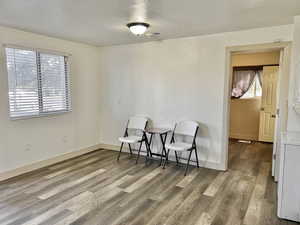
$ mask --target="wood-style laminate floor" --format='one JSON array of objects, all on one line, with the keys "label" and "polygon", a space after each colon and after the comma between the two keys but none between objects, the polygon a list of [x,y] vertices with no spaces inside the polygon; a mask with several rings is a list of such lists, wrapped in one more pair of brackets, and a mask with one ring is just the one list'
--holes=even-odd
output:
[{"label": "wood-style laminate floor", "polygon": [[286,225],[297,224],[289,221],[279,220],[276,216],[276,187],[270,175],[272,145],[259,143],[245,144],[230,142],[230,168],[226,173],[203,168],[192,168],[189,172],[188,176],[184,177],[184,168],[169,164],[165,170],[158,167],[158,161],[145,166],[143,157],[136,166],[134,158],[129,158],[127,154],[123,154],[120,161],[116,162],[117,152],[105,150],[98,151],[17,177],[0,183],[0,225],[7,225],[101,225],[257,225]]}]

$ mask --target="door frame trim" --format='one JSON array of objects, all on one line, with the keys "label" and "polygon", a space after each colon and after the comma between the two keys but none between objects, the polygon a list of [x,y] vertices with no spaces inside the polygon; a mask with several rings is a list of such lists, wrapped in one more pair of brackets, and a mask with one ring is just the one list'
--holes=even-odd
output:
[{"label": "door frame trim", "polygon": [[[223,113],[223,117],[222,141],[223,145],[222,148],[224,149],[221,160],[221,166],[224,170],[228,170],[228,149],[229,139],[230,117],[230,93],[232,81],[232,76],[231,57],[233,53],[247,53],[264,52],[272,50],[278,50],[281,52],[280,61],[279,65],[281,69],[280,69],[278,85],[280,85],[281,81],[281,76],[285,75],[284,76],[289,78],[290,74],[290,68],[291,48],[292,42],[288,41],[289,42],[281,42],[269,43],[250,45],[234,46],[230,46],[226,47],[225,56],[225,77],[224,88]],[[279,107],[281,115],[284,110],[282,107],[283,103],[279,106],[279,102],[277,100],[277,105]],[[275,126],[275,135],[277,132],[277,124],[279,121],[277,118]],[[285,114],[283,119],[287,120],[287,114]],[[282,91],[278,97],[282,97]],[[286,93],[288,98],[288,87]],[[273,148],[276,148],[275,144]],[[272,176],[273,174],[273,168],[272,170]]]}]

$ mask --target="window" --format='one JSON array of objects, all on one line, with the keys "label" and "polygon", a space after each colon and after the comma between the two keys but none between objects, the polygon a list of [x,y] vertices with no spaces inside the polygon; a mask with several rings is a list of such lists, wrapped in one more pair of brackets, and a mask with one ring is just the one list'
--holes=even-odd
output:
[{"label": "window", "polygon": [[250,87],[246,93],[240,98],[242,99],[253,98],[262,96],[262,88],[260,84],[260,82],[258,76],[259,75],[256,75]]},{"label": "window", "polygon": [[40,116],[58,113],[66,112],[71,110],[69,88],[67,56],[53,54],[37,51],[6,47],[5,49],[7,62],[8,80],[8,92],[10,117],[13,119],[28,117]]}]

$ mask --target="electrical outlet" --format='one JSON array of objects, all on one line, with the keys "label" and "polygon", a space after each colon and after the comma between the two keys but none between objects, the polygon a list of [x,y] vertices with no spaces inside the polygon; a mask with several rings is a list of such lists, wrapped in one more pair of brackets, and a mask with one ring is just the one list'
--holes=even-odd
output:
[{"label": "electrical outlet", "polygon": [[30,144],[26,144],[25,146],[25,150],[26,152],[31,151],[32,147],[32,145]]},{"label": "electrical outlet", "polygon": [[62,143],[67,143],[68,141],[68,137],[67,136],[63,136],[62,141],[64,142]]}]

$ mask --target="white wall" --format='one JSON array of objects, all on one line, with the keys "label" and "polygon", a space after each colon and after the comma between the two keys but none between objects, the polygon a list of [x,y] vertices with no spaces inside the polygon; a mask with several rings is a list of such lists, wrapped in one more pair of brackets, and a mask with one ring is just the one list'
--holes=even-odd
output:
[{"label": "white wall", "polygon": [[[7,75],[5,71],[4,50],[2,45],[0,49],[0,153],[0,173],[6,171],[69,152],[98,144],[100,135],[100,127],[99,123],[100,111],[99,92],[101,85],[99,82],[99,68],[98,70],[99,53],[97,48],[87,45],[56,39],[34,34],[6,28],[0,26],[0,44],[14,44],[31,47],[61,51],[72,54],[71,59],[71,77],[72,85],[71,89],[72,95],[72,112],[54,116],[12,121],[9,119],[8,106],[8,98]],[[28,144],[31,145],[29,152],[25,150]],[[62,141],[66,138],[66,142]]]},{"label": "white wall", "polygon": [[202,124],[197,141],[201,158],[205,166],[224,169],[224,152],[222,148],[223,113],[226,59],[226,47],[230,46],[269,43],[277,40],[288,41],[292,40],[293,25],[282,26],[235,32],[203,36],[120,46],[104,47],[100,48],[101,81],[103,85],[101,91],[101,112],[100,116],[101,126],[101,143],[118,145],[117,139],[122,133],[128,117],[135,114],[145,114],[151,118],[156,126],[167,126],[172,127],[175,121],[186,119],[197,120]]},{"label": "white wall", "polygon": [[[232,46],[274,42],[279,39],[286,41],[292,40],[293,25],[282,26],[228,33],[137,44],[98,48],[82,44],[47,37],[7,28],[0,27],[0,44],[6,43],[38,48],[49,49],[71,53],[72,106],[73,112],[60,115],[23,120],[11,121],[8,114],[7,85],[7,75],[5,71],[4,54],[2,47],[0,53],[0,173],[29,164],[100,143],[118,145],[117,137],[123,134],[126,121],[130,115],[139,114],[144,114],[152,118],[155,126],[164,126],[173,127],[174,122],[183,119],[193,119],[202,123],[197,142],[203,165],[220,169],[224,169],[224,152],[222,148],[223,113],[225,78],[225,69],[226,47]],[[29,143],[30,151],[25,151]]]},{"label": "white wall", "polygon": [[293,108],[293,104],[295,100],[300,101],[300,16],[296,16],[294,22],[293,43],[292,55],[291,64],[291,73],[289,93],[289,104],[288,121],[288,125],[287,127],[288,131],[300,131],[300,115],[296,114]]}]

